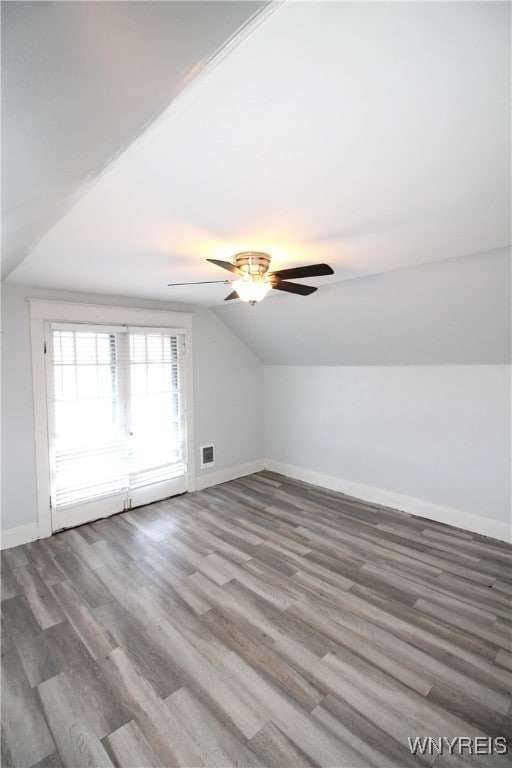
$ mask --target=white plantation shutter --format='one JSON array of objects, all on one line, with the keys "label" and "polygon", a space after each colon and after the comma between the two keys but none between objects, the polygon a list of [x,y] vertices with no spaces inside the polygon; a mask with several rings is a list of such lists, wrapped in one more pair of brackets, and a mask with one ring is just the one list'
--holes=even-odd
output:
[{"label": "white plantation shutter", "polygon": [[47,373],[49,413],[51,489],[54,507],[70,505],[164,481],[185,473],[183,407],[183,332],[176,330],[58,324],[52,324]]}]

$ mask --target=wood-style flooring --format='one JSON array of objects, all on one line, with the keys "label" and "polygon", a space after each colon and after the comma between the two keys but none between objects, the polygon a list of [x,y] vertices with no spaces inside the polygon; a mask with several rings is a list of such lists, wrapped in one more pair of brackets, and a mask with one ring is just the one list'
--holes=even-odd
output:
[{"label": "wood-style flooring", "polygon": [[510,755],[411,755],[407,739],[412,737],[511,737],[512,547],[495,540],[366,503],[264,471],[245,478],[128,512],[2,553],[2,765],[19,767],[150,766],[333,766],[342,768],[433,765],[439,768],[470,766],[510,766]]}]

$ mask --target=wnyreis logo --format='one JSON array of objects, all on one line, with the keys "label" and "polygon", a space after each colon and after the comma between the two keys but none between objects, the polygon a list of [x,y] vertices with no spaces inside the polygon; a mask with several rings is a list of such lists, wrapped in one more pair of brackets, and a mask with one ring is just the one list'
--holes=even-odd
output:
[{"label": "wnyreis logo", "polygon": [[417,755],[425,755],[430,756],[439,754],[456,755],[503,755],[507,754],[508,750],[507,742],[505,737],[472,737],[474,738],[459,736],[451,738],[443,737],[408,737],[409,748],[412,754]]}]

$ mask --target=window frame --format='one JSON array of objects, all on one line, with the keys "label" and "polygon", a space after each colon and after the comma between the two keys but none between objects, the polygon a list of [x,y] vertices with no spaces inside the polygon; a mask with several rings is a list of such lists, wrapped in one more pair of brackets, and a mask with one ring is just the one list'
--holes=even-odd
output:
[{"label": "window frame", "polygon": [[38,538],[44,538],[52,535],[52,519],[50,481],[49,433],[47,403],[45,350],[49,342],[46,329],[51,322],[91,325],[133,326],[148,329],[155,328],[178,329],[185,335],[185,351],[183,368],[185,379],[184,393],[185,397],[184,414],[186,437],[185,455],[187,464],[186,479],[187,492],[195,491],[194,429],[193,406],[192,313],[163,310],[144,309],[131,307],[90,304],[32,298],[28,298],[30,317],[35,448]]}]

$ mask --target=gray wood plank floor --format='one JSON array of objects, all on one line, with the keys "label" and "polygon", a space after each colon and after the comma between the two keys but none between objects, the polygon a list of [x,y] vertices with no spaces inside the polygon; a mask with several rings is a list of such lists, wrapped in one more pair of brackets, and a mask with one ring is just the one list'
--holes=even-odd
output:
[{"label": "gray wood plank floor", "polygon": [[151,766],[329,766],[343,768],[427,765],[511,766],[510,755],[410,754],[408,737],[511,737],[512,547],[500,542],[314,487],[265,471],[252,476],[122,514],[2,553],[2,765],[19,767]]}]

